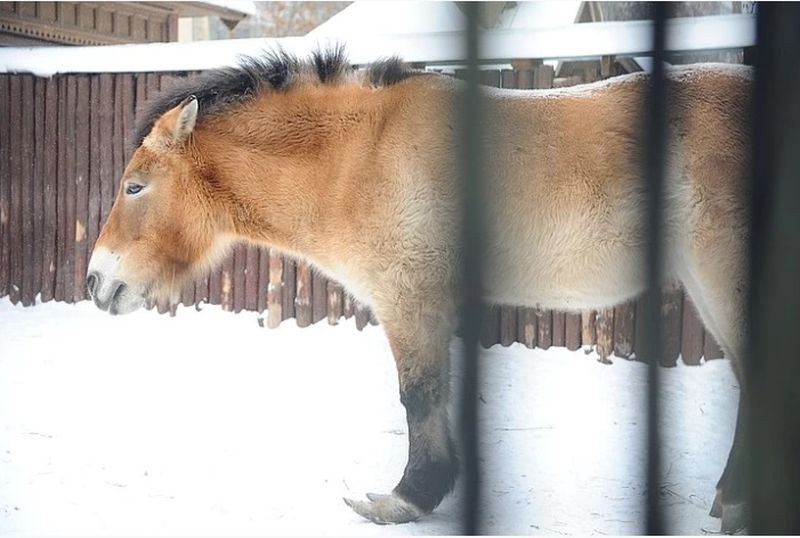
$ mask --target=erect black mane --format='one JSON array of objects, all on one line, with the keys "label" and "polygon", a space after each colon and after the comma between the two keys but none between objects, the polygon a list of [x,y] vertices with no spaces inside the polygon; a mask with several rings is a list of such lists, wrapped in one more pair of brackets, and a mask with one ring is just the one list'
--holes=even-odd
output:
[{"label": "erect black mane", "polygon": [[[229,105],[247,100],[266,88],[277,90],[289,90],[300,75],[305,74],[315,77],[323,84],[336,82],[353,68],[345,53],[344,47],[340,45],[329,49],[315,51],[308,60],[302,60],[283,50],[268,52],[259,57],[251,56],[242,57],[238,66],[213,70],[194,77],[189,77],[165,90],[149,101],[137,127],[135,142],[137,148],[149,133],[159,117],[192,94],[198,99],[198,119],[219,111]],[[366,68],[368,82],[374,86],[388,86],[423,72],[408,68],[398,57],[393,57],[377,61]]]}]

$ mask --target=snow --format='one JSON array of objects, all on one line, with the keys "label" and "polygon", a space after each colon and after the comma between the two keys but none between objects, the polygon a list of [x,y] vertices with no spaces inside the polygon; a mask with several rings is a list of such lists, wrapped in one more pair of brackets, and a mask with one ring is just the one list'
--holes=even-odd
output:
[{"label": "snow", "polygon": [[206,0],[201,3],[214,6],[228,10],[245,14],[246,15],[255,15],[257,12],[256,4],[252,1],[246,0]]},{"label": "snow", "polygon": [[[366,1],[355,1],[349,6],[309,32],[309,36],[341,36],[392,34],[396,35],[441,32],[465,31],[467,26],[466,17],[454,2],[405,1],[401,2],[384,0]],[[514,30],[526,30],[571,25],[575,20],[582,2],[573,0],[543,0],[534,2],[519,2],[506,7],[500,14],[493,29]]]},{"label": "snow", "polygon": [[[298,535],[437,534],[458,532],[459,490],[431,515],[408,525],[378,527],[362,520],[341,502],[343,496],[360,498],[367,491],[388,492],[400,477],[405,463],[407,436],[394,365],[380,326],[357,332],[351,319],[334,328],[323,323],[301,330],[288,321],[276,330],[261,329],[253,313],[230,314],[215,307],[180,308],[175,319],[147,311],[112,318],[86,302],[75,305],[51,302],[23,309],[2,298],[0,308],[0,535]],[[494,347],[482,355],[481,453],[483,458],[485,531],[500,534],[622,534],[642,532],[646,365],[616,358],[613,365],[600,365],[595,354],[561,349],[530,350],[516,344],[509,348]],[[674,533],[696,534],[719,526],[707,513],[732,439],[738,390],[727,360],[716,360],[699,367],[663,369],[664,478],[661,487]],[[460,341],[454,338],[452,352],[458,353]]]},{"label": "snow", "polygon": [[[204,70],[236,64],[240,54],[258,55],[265,50],[281,47],[302,57],[317,47],[339,42],[345,43],[351,62],[361,65],[385,56],[398,55],[406,61],[433,64],[464,63],[464,33],[460,31],[418,32],[394,34],[343,34],[297,37],[220,40],[201,42],[107,45],[95,47],[0,47],[0,73],[32,73],[39,76],[51,76],[58,73],[106,73]],[[505,63],[513,59],[532,58],[556,60],[596,58],[602,55],[639,56],[648,54],[652,47],[652,26],[650,21],[615,21],[540,28],[535,31],[515,27],[487,32],[483,35],[481,56],[489,63]],[[670,19],[667,23],[667,49],[671,51],[691,51],[741,48],[755,44],[755,17],[751,15],[722,15],[718,16]]]}]

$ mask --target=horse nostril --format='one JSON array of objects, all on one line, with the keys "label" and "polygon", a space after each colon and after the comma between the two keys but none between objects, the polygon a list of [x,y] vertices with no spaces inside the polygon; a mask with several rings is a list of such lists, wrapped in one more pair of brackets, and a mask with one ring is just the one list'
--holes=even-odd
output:
[{"label": "horse nostril", "polygon": [[97,285],[99,281],[99,275],[95,272],[93,272],[88,275],[86,282],[87,288],[89,293],[92,298],[95,294],[95,290]]}]

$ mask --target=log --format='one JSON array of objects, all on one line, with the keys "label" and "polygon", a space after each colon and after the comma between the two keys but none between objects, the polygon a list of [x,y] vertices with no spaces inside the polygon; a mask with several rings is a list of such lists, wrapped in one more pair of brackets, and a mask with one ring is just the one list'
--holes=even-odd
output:
[{"label": "log", "polygon": [[269,254],[269,283],[267,297],[267,309],[268,313],[267,322],[268,327],[273,328],[278,327],[283,319],[283,303],[284,281],[284,260],[282,255],[274,249],[270,249]]},{"label": "log", "polygon": [[308,263],[304,261],[297,261],[295,309],[295,317],[298,326],[303,327],[310,325],[313,321],[312,296],[312,280],[311,269]]},{"label": "log", "polygon": [[596,320],[596,311],[583,311],[581,314],[581,340],[583,346],[596,345],[596,330],[595,326]]},{"label": "log", "polygon": [[558,347],[564,347],[566,344],[566,316],[565,312],[553,311],[552,345]]},{"label": "log", "polygon": [[517,340],[517,307],[504,305],[500,309],[500,344],[505,347],[509,346]]},{"label": "log", "polygon": [[542,349],[548,349],[552,344],[552,335],[553,315],[552,311],[548,310],[544,311],[537,309],[535,310],[537,322],[537,345]]},{"label": "log", "polygon": [[608,358],[613,352],[614,314],[614,308],[605,308],[597,311],[596,320],[596,349],[601,361],[608,361]]},{"label": "log", "polygon": [[685,294],[683,304],[683,319],[682,326],[681,355],[684,363],[688,365],[699,365],[703,353],[704,345],[703,336],[704,330],[691,298]]},{"label": "log", "polygon": [[635,315],[635,304],[628,302],[615,307],[614,318],[614,354],[619,357],[628,358],[633,354],[634,341]]},{"label": "log", "polygon": [[342,287],[333,281],[327,281],[327,317],[329,325],[336,325],[342,316]]},{"label": "log", "polygon": [[577,313],[566,313],[565,318],[565,344],[568,350],[578,350],[581,346],[581,314]]},{"label": "log", "polygon": [[517,341],[521,342],[527,347],[532,349],[536,347],[537,343],[538,328],[537,323],[537,317],[534,309],[527,307],[517,307]]}]

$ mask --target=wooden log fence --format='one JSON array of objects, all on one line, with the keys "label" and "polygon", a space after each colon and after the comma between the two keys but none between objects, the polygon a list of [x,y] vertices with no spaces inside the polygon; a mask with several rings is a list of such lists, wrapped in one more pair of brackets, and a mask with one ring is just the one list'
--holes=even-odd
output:
[{"label": "wooden log fence", "polygon": [[[27,305],[54,300],[71,303],[88,299],[84,281],[89,254],[118,190],[122,172],[133,151],[132,139],[135,122],[145,102],[177,77],[192,76],[188,73],[124,73],[91,75],[64,75],[46,79],[27,75],[0,74],[0,297],[8,296],[12,302]],[[245,310],[265,313],[264,324],[272,329],[291,317],[302,327],[325,320],[332,325],[353,317],[359,330],[378,321],[368,307],[354,300],[339,283],[329,280],[304,261],[297,261],[271,249],[240,245],[212,273],[185,286],[179,300],[183,305],[216,304],[236,313]],[[480,342],[483,346],[521,344],[531,348],[596,346],[601,356],[635,357],[640,334],[636,321],[639,308],[635,301],[596,312],[563,313],[504,304],[488,307]],[[665,290],[662,310],[666,337],[665,366],[675,365],[680,354],[686,364],[700,364],[702,358],[711,359],[723,356],[712,336],[705,331],[689,298],[680,290]],[[587,82],[612,72],[613,59],[604,59],[602,74],[588,69],[583,75],[555,80],[553,67],[534,60],[514,62],[514,69],[484,71],[484,84],[508,88],[546,88]],[[160,312],[175,312],[175,305],[150,304]]]}]

